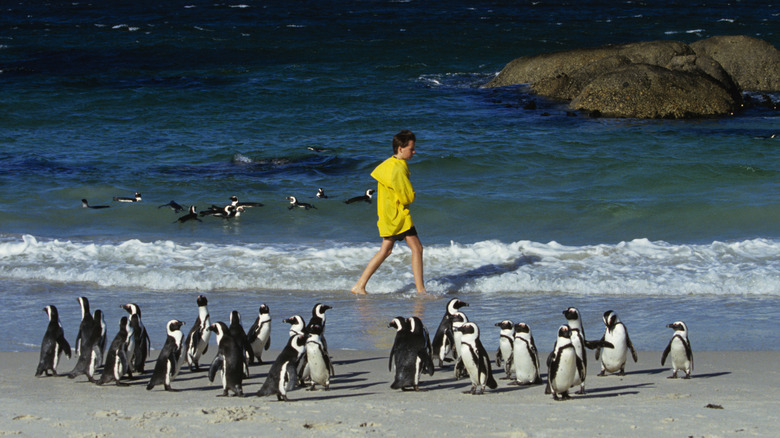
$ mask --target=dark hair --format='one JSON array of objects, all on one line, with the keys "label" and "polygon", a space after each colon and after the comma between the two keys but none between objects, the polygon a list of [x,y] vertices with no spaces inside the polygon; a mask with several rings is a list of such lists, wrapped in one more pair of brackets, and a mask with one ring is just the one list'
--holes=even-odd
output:
[{"label": "dark hair", "polygon": [[393,153],[396,154],[398,153],[398,149],[405,147],[412,141],[416,141],[415,135],[412,131],[408,130],[402,130],[393,137]]}]

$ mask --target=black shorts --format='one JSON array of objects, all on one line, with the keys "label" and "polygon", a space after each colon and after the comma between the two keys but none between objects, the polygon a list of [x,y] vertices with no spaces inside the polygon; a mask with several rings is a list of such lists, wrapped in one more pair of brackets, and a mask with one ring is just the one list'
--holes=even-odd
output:
[{"label": "black shorts", "polygon": [[412,227],[406,231],[393,236],[385,237],[387,239],[391,239],[395,241],[400,241],[404,240],[407,236],[416,236],[418,235],[415,227],[414,226]]}]

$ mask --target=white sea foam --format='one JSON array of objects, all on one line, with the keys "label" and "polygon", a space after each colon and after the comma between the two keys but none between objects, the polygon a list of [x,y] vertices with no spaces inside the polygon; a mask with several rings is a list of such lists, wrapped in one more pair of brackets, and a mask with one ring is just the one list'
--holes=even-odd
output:
[{"label": "white sea foam", "polygon": [[[613,245],[566,246],[555,242],[543,243],[524,241],[509,243],[486,241],[466,245],[456,243],[425,248],[426,287],[434,293],[454,292],[473,293],[568,293],[586,295],[661,295],[674,296],[707,294],[729,296],[780,296],[780,241],[758,239],[735,242],[715,242],[705,245],[679,245],[638,239]],[[73,283],[84,282],[104,287],[135,288],[165,291],[259,290],[320,291],[348,290],[377,248],[373,245],[341,245],[324,243],[320,246],[291,246],[252,244],[177,243],[170,241],[147,242],[128,240],[117,244],[52,240],[42,240],[27,236],[0,238],[0,278]],[[373,293],[390,293],[409,289],[413,283],[408,247],[401,243],[370,282]]]}]

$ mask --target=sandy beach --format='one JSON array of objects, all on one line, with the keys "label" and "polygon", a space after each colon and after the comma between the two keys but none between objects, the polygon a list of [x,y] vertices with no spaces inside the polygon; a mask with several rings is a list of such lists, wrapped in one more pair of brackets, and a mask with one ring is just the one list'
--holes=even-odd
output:
[{"label": "sandy beach", "polygon": [[[402,392],[390,389],[387,352],[334,350],[332,354],[336,373],[329,391],[294,390],[288,395],[293,402],[278,402],[275,397],[255,397],[271,364],[253,366],[244,386],[245,397],[218,397],[222,388],[209,382],[205,371],[192,373],[184,368],[172,386],[181,392],[146,391],[149,374],[129,382],[131,387],[95,386],[82,376],[73,380],[63,377],[34,378],[38,352],[0,352],[0,436],[45,436],[53,432],[66,437],[159,436],[215,436],[233,432],[233,436],[310,435],[333,436],[365,434],[383,436],[424,436],[433,432],[469,436],[555,437],[568,436],[683,436],[706,437],[741,436],[777,436],[780,373],[776,365],[780,353],[772,351],[734,352],[695,352],[695,371],[691,380],[667,379],[672,371],[660,366],[660,352],[639,352],[639,363],[629,363],[626,376],[597,377],[598,365],[590,353],[586,395],[576,395],[569,401],[555,401],[539,386],[519,388],[499,379],[499,388],[479,397],[462,393],[471,387],[467,380],[454,381],[451,367],[423,377],[420,392]],[[76,361],[64,359],[58,370],[68,373]],[[266,360],[274,359],[278,351],[268,351]],[[497,378],[504,375],[495,367]]]}]

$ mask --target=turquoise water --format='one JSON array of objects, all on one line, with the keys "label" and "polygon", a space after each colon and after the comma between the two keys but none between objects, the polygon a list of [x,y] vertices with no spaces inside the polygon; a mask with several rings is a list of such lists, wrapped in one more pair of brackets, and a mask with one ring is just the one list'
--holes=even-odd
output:
[{"label": "turquoise water", "polygon": [[[756,332],[723,345],[723,325],[757,326],[777,316],[780,276],[780,156],[777,111],[755,107],[729,118],[681,121],[595,119],[567,116],[565,106],[528,94],[524,87],[482,88],[507,62],[518,56],[611,43],[661,39],[693,41],[719,34],[748,34],[780,46],[776,7],[756,2],[706,2],[690,8],[673,3],[555,2],[391,2],[373,1],[218,4],[191,1],[160,4],[7,3],[0,17],[0,202],[0,302],[4,306],[0,329],[16,328],[19,337],[0,339],[0,350],[34,349],[46,325],[40,307],[57,302],[67,331],[76,331],[77,296],[87,296],[106,312],[110,327],[121,315],[120,303],[138,300],[146,318],[161,327],[177,311],[185,322],[194,318],[194,296],[204,292],[221,314],[238,307],[247,321],[261,301],[279,310],[274,323],[295,312],[307,316],[315,301],[334,301],[329,343],[374,347],[387,341],[386,322],[398,314],[425,313],[427,324],[436,324],[448,298],[456,295],[472,302],[469,318],[486,324],[506,318],[533,321],[536,338],[554,334],[564,307],[578,306],[598,334],[601,312],[614,307],[644,348],[664,348],[667,323],[684,318],[704,349],[778,349]],[[417,154],[409,166],[418,196],[411,210],[425,248],[426,287],[439,299],[413,306],[408,248],[401,244],[369,284],[369,302],[344,296],[378,246],[375,205],[342,203],[374,185],[368,173],[391,153],[391,135],[406,127],[418,134]],[[174,200],[184,206],[226,205],[231,195],[265,204],[230,220],[207,217],[179,225],[178,214],[159,206]],[[314,204],[316,210],[288,210],[286,195]],[[141,192],[141,203],[119,204],[111,198]],[[369,320],[373,328],[364,339],[351,336]],[[81,209],[81,198],[110,209]],[[315,199],[317,187],[324,187],[329,199]],[[537,110],[523,109],[536,100]]]}]

